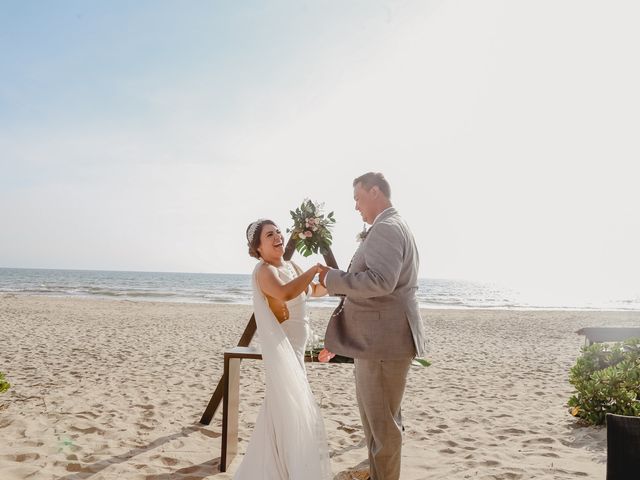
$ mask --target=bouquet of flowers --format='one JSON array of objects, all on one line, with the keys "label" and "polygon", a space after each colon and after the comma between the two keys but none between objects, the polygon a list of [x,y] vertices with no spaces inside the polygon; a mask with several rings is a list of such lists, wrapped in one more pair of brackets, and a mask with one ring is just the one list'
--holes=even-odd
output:
[{"label": "bouquet of flowers", "polygon": [[323,212],[324,204],[319,204],[305,198],[300,207],[290,211],[293,221],[293,226],[287,230],[287,233],[292,233],[296,239],[296,250],[306,257],[314,253],[319,253],[324,255],[328,250],[332,242],[332,236],[330,230],[335,222],[334,213],[332,212],[325,216]]},{"label": "bouquet of flowers", "polygon": [[[314,334],[305,351],[305,355],[311,362],[318,361],[322,363],[352,363],[354,362],[353,358],[343,356],[331,352],[324,347],[324,339],[319,338],[318,336]],[[422,358],[415,358],[411,361],[413,366],[418,366],[427,367],[431,366],[431,362],[429,360]]]},{"label": "bouquet of flowers", "polygon": [[305,351],[305,356],[311,360],[311,362],[318,361],[322,363],[353,363],[353,359],[348,357],[337,355],[324,348],[324,339],[319,338],[318,336],[314,334]]}]

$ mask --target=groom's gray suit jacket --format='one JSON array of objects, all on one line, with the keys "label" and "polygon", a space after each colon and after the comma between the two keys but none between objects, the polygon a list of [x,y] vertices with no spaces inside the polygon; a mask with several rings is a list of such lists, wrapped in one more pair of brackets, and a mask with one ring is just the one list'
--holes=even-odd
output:
[{"label": "groom's gray suit jacket", "polygon": [[331,317],[325,336],[325,347],[331,352],[354,358],[373,359],[396,359],[425,355],[425,334],[416,296],[419,257],[414,238],[408,226],[392,206],[381,214],[374,222],[354,256],[348,271],[331,270],[326,274],[325,283],[329,294],[347,296]]}]

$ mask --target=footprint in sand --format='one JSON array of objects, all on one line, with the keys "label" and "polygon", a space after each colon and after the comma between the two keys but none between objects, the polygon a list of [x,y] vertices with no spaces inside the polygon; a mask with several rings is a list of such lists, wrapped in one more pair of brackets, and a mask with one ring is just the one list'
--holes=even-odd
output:
[{"label": "footprint in sand", "polygon": [[27,453],[3,455],[0,458],[19,463],[30,462],[34,461],[40,458],[40,454],[33,452]]},{"label": "footprint in sand", "polygon": [[221,436],[221,433],[219,433],[209,430],[202,428],[201,428],[197,430],[203,435],[209,438],[217,438]]},{"label": "footprint in sand", "polygon": [[561,473],[563,474],[576,476],[585,477],[589,476],[589,474],[585,472],[579,471],[575,471],[560,469],[554,469],[554,473]]},{"label": "footprint in sand", "polygon": [[495,478],[495,480],[517,480],[523,478],[523,475],[519,473],[511,472],[505,472],[507,473],[497,475],[492,478]]},{"label": "footprint in sand", "polygon": [[68,463],[66,467],[66,471],[76,473],[95,473],[91,468],[87,467],[83,467],[81,464],[77,463]]},{"label": "footprint in sand", "polygon": [[149,431],[154,429],[154,427],[153,426],[149,426],[139,422],[135,424],[138,427],[143,430]]},{"label": "footprint in sand", "polygon": [[91,419],[95,419],[99,417],[100,415],[94,413],[89,411],[84,411],[76,413],[78,414],[75,415],[80,418],[87,419],[88,416]]},{"label": "footprint in sand", "polygon": [[541,438],[537,438],[525,440],[522,443],[526,445],[535,444],[549,444],[556,443],[556,440],[552,438],[548,437],[539,437]]},{"label": "footprint in sand", "polygon": [[82,427],[71,426],[70,429],[71,430],[79,432],[83,434],[95,434],[93,433],[103,434],[104,430],[94,427],[80,428]]},{"label": "footprint in sand", "polygon": [[178,464],[178,460],[174,458],[170,457],[166,457],[162,456],[164,457],[160,457],[161,462],[165,465],[170,466],[174,466]]},{"label": "footprint in sand", "polygon": [[492,418],[511,418],[512,416],[513,415],[502,413],[504,414],[500,414],[492,416]]},{"label": "footprint in sand", "polygon": [[337,429],[344,431],[347,433],[351,434],[358,431],[360,429],[356,427],[349,426],[342,424],[337,427]]},{"label": "footprint in sand", "polygon": [[460,423],[466,424],[468,423],[479,424],[477,423],[479,422],[474,419],[469,417],[465,417],[460,420]]}]

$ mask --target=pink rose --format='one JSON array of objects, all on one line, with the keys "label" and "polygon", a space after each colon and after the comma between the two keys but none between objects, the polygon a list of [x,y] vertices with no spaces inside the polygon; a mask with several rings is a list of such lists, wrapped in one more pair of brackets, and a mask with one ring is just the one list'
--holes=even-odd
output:
[{"label": "pink rose", "polygon": [[309,238],[313,236],[313,233],[310,231],[305,231],[304,233],[305,237]]}]

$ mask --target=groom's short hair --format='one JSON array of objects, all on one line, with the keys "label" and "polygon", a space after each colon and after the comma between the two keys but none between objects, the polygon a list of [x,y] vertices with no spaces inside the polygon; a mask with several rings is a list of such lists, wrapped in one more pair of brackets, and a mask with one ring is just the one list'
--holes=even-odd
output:
[{"label": "groom's short hair", "polygon": [[388,182],[385,178],[383,174],[378,172],[368,172],[354,179],[353,184],[354,188],[359,182],[365,190],[369,191],[373,186],[377,186],[382,193],[389,199],[391,198],[391,193],[390,186]]}]

